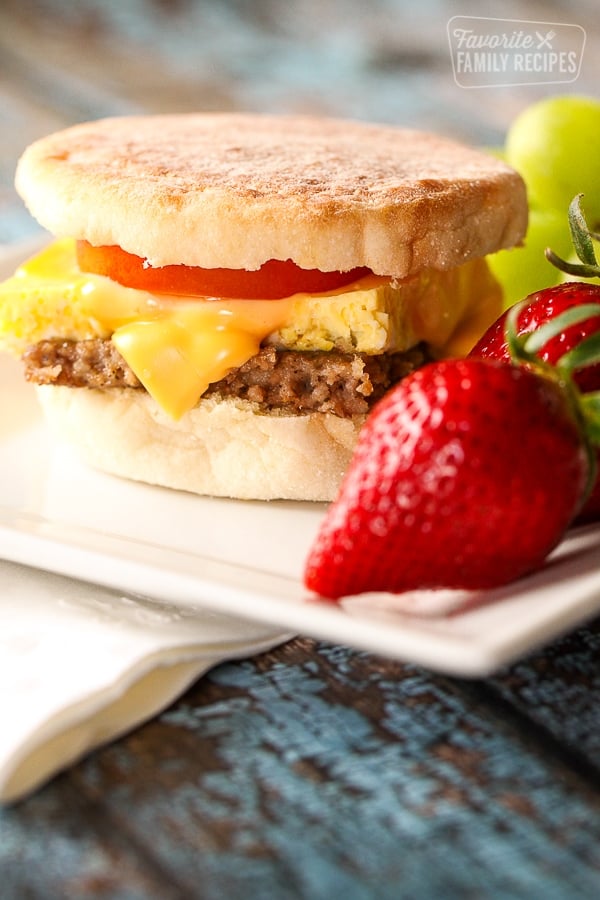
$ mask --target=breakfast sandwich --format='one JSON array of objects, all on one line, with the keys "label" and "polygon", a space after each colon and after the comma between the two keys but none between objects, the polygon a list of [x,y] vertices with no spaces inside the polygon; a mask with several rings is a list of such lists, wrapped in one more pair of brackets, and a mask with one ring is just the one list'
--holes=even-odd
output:
[{"label": "breakfast sandwich", "polygon": [[0,347],[23,358],[25,377],[34,384],[49,422],[93,466],[117,475],[201,494],[246,499],[331,500],[350,459],[359,430],[374,403],[398,380],[433,357],[465,354],[501,311],[502,294],[483,257],[520,242],[526,230],[527,206],[523,181],[500,160],[442,137],[399,128],[312,117],[213,113],[112,118],[79,125],[41,139],[26,149],[17,168],[16,185],[31,212],[55,239],[0,287]]}]

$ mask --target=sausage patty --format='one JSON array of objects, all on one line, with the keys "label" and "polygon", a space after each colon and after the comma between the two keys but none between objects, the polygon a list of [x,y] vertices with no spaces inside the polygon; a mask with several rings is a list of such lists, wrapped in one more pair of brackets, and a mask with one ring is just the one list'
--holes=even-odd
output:
[{"label": "sausage patty", "polygon": [[[364,414],[395,383],[429,360],[425,348],[419,345],[406,352],[373,356],[357,353],[279,350],[273,347],[266,347],[240,367],[231,371],[225,378],[209,386],[204,396],[238,397],[257,403],[266,408],[280,408],[295,414],[310,412],[332,413],[342,417]],[[23,356],[26,378],[33,383],[104,389],[117,388],[143,389],[142,384],[110,341],[98,339],[75,342],[56,339],[39,342],[29,348]]]}]

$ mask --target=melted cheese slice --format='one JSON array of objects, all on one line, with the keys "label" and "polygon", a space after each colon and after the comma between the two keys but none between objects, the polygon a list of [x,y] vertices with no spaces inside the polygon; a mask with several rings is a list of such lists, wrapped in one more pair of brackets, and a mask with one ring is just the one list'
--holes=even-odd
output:
[{"label": "melted cheese slice", "polygon": [[501,312],[502,293],[483,260],[474,261],[449,272],[427,272],[401,282],[373,275],[334,291],[314,295],[301,293],[282,300],[227,300],[155,294],[123,286],[103,276],[82,272],[77,265],[74,240],[62,238],[22,265],[0,288],[0,346],[19,355],[30,345],[45,339],[85,340],[95,338],[110,339],[148,391],[168,414],[177,419],[196,404],[210,383],[221,380],[229,371],[244,364],[267,342],[284,349],[354,352],[373,354],[406,350],[422,340],[438,355],[464,355]]},{"label": "melted cheese slice", "polygon": [[[179,304],[175,310],[155,319],[134,321],[117,329],[112,336],[113,343],[147,390],[172,417],[178,418],[195,405],[211,383],[219,381],[231,370],[239,367],[258,353],[262,340],[280,325],[284,310],[272,301],[248,301],[248,309],[225,308],[219,303],[193,304]],[[256,316],[251,316],[254,308]]]}]

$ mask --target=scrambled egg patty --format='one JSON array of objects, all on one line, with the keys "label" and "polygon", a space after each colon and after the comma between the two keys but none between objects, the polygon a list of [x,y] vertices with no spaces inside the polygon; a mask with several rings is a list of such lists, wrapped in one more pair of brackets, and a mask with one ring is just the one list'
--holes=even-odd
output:
[{"label": "scrambled egg patty", "polygon": [[[283,322],[267,336],[266,342],[285,349],[355,352],[374,354],[406,350],[420,341],[426,342],[435,350],[443,353],[458,331],[472,330],[473,343],[500,312],[501,304],[500,290],[482,259],[447,272],[428,271],[400,282],[373,275],[332,292],[317,295],[299,294],[281,301],[243,301],[244,304],[264,303],[281,305],[274,319]],[[105,277],[82,272],[77,263],[73,239],[61,239],[51,244],[36,256],[19,267],[14,276],[0,286],[0,346],[18,354],[37,341],[58,337],[71,340],[109,337],[121,327],[139,320],[165,319],[177,304],[197,304],[202,301],[156,295],[123,286]],[[226,307],[240,301],[211,301]]]}]

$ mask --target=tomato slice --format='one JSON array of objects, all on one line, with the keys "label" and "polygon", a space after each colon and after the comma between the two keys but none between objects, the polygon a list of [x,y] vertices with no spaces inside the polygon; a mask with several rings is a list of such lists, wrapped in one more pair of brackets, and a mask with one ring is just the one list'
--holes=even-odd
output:
[{"label": "tomato slice", "polygon": [[169,265],[162,267],[145,266],[143,258],[125,251],[118,246],[94,246],[86,241],[77,241],[77,256],[79,267],[84,271],[109,277],[125,286],[162,293],[209,297],[252,299],[280,299],[299,292],[317,293],[335,290],[371,273],[368,268],[356,268],[346,272],[331,271],[323,272],[317,269],[303,269],[290,260],[269,260],[256,271],[221,268],[205,268],[182,265]]}]

